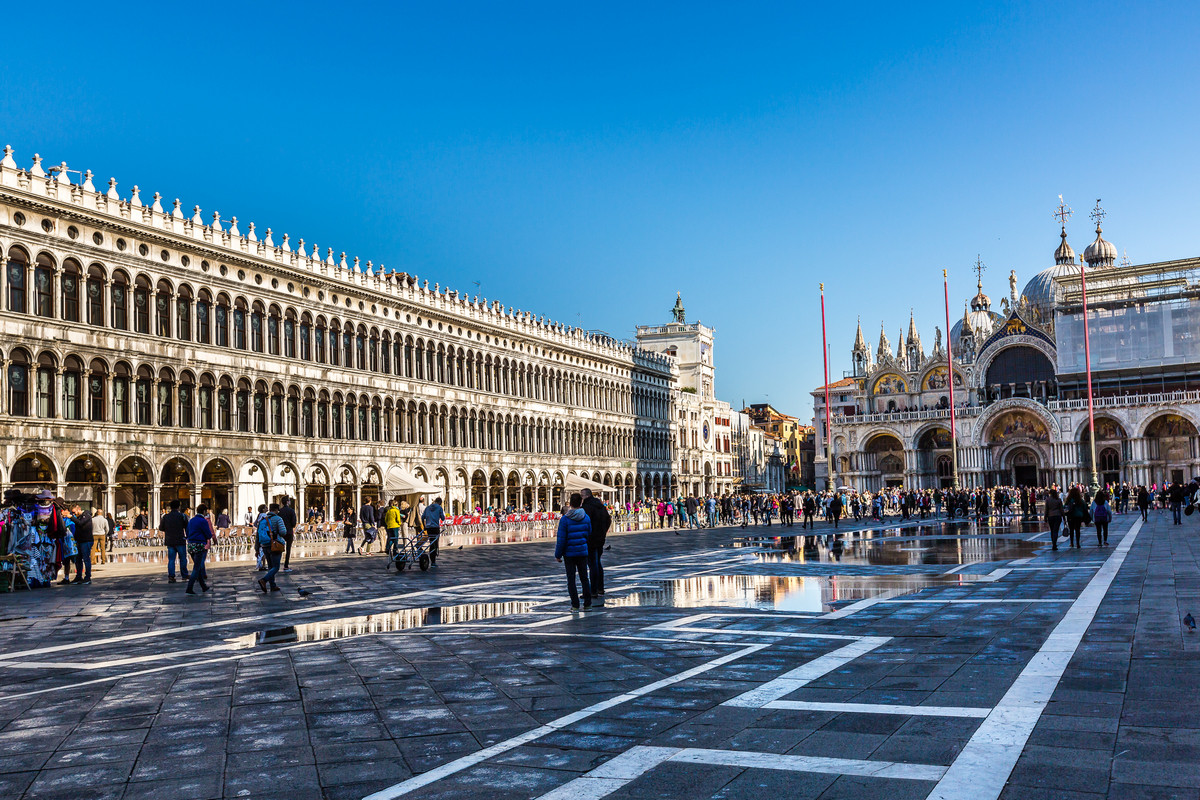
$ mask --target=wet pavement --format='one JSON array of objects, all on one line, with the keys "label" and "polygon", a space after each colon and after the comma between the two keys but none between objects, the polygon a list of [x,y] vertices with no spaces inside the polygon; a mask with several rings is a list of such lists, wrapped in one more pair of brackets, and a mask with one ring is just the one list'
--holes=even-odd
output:
[{"label": "wet pavement", "polygon": [[1200,615],[1200,536],[1153,516],[1145,527],[1124,516],[1113,523],[1112,547],[1051,552],[1035,522],[890,525],[829,530],[723,528],[610,536],[603,596],[586,612],[571,611],[550,542],[444,549],[438,566],[425,573],[386,571],[383,556],[339,555],[342,542],[298,548],[280,593],[261,594],[248,548],[232,548],[211,567],[212,593],[191,597],[167,582],[157,556],[97,568],[93,584],[0,596],[0,795],[13,798],[528,798],[761,797],[766,791],[797,798],[900,797],[975,798],[1200,797],[1200,716],[1177,693],[1200,678],[1199,640],[1178,622],[1189,609]]}]

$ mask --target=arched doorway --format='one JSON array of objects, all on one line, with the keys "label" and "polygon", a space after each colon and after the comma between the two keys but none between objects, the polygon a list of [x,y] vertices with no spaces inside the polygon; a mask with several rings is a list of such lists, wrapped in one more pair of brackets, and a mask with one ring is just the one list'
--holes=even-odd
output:
[{"label": "arched doorway", "polygon": [[361,492],[362,502],[365,503],[369,501],[375,504],[379,504],[383,489],[383,480],[381,472],[377,466],[371,465],[365,470],[363,480]]},{"label": "arched doorway", "polygon": [[9,476],[12,487],[27,493],[35,493],[43,489],[49,489],[52,493],[57,493],[57,473],[54,465],[48,457],[38,453],[33,453],[23,457],[15,463]]},{"label": "arched doorway", "polygon": [[256,516],[259,506],[267,502],[269,473],[263,463],[252,460],[242,464],[237,476],[237,494],[240,516],[244,517],[247,513]]},{"label": "arched doorway", "polygon": [[1039,415],[1029,410],[1018,408],[1001,413],[989,426],[985,440],[991,449],[992,468],[986,475],[987,486],[1003,485],[1030,486],[1048,485],[1052,479],[1051,469],[1041,467],[1050,463],[1050,435],[1048,426]]},{"label": "arched doorway", "polygon": [[1011,486],[1022,487],[1033,487],[1039,485],[1038,477],[1039,473],[1040,460],[1036,451],[1029,447],[1020,447],[1008,453],[1006,466],[1007,478],[1004,482]]},{"label": "arched doorway", "polygon": [[[178,499],[182,510],[191,507],[191,497],[195,482],[190,466],[180,458],[173,458],[166,463],[161,471],[160,492],[160,503],[166,509],[171,501]],[[156,513],[163,510],[156,508]]]},{"label": "arched doorway", "polygon": [[1193,474],[1197,452],[1197,429],[1188,419],[1176,414],[1165,414],[1154,419],[1146,429],[1147,459],[1150,463],[1151,481],[1160,485],[1171,482],[1184,482],[1185,476]]},{"label": "arched doorway", "polygon": [[943,461],[952,466],[951,453],[952,446],[951,433],[947,428],[937,426],[926,431],[917,438],[917,453],[918,481],[921,488],[949,488],[953,482],[952,469],[948,466],[943,476],[941,465]]},{"label": "arched doorway", "polygon": [[227,513],[234,522],[241,522],[245,520],[238,517],[238,509],[232,507],[233,474],[230,465],[222,459],[213,459],[203,468],[201,480],[202,484],[201,497],[203,502],[212,510],[214,514]]},{"label": "arched doorway", "polygon": [[307,516],[307,510],[313,510],[316,515],[330,522],[326,507],[329,491],[329,476],[327,470],[322,465],[315,465],[310,467],[304,502]]},{"label": "arched doorway", "polygon": [[[1096,437],[1097,471],[1102,485],[1119,484],[1122,479],[1122,465],[1128,458],[1128,438],[1124,428],[1118,421],[1105,417],[1099,417],[1095,419]],[[1079,449],[1079,463],[1085,465],[1084,474],[1090,473],[1091,459],[1091,429],[1086,421],[1080,436]]]},{"label": "arched doorway", "polygon": [[505,486],[505,497],[504,510],[507,514],[509,508],[514,507],[521,502],[520,485],[520,476],[515,471],[509,473]]},{"label": "arched doorway", "polygon": [[73,460],[66,470],[66,487],[64,497],[69,503],[78,502],[89,513],[102,506],[107,477],[104,465],[95,456],[83,455]]},{"label": "arched doorway", "polygon": [[350,510],[357,514],[359,510],[355,505],[356,497],[357,476],[354,470],[348,465],[343,465],[335,470],[334,502],[335,506],[333,510],[338,519],[346,512]]},{"label": "arched doorway", "polygon": [[884,488],[903,486],[905,469],[903,447],[899,438],[892,434],[884,433],[872,437],[866,444],[866,471],[876,473],[877,477],[872,488],[876,490]]},{"label": "arched doorway", "polygon": [[478,508],[481,509],[486,506],[487,486],[487,479],[482,470],[475,470],[472,475],[470,485],[469,501],[470,507],[469,511],[473,511]]},{"label": "arched doorway", "polygon": [[114,499],[114,515],[117,521],[134,519],[139,511],[148,510],[152,485],[150,465],[139,457],[131,456],[124,459],[118,466],[115,473],[116,483],[116,495]]}]

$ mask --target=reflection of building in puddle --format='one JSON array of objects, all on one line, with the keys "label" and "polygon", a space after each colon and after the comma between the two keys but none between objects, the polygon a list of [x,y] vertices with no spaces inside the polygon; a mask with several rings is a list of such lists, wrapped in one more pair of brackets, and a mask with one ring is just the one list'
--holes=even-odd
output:
[{"label": "reflection of building in puddle", "polygon": [[955,565],[1016,559],[1033,555],[1041,545],[1014,539],[986,537],[962,538],[954,537],[934,539],[908,538],[897,539],[877,538],[857,538],[829,535],[792,536],[769,539],[747,539],[745,546],[757,546],[765,550],[754,554],[758,561],[802,563],[823,562],[884,566]]},{"label": "reflection of building in puddle", "polygon": [[741,575],[715,575],[661,582],[660,588],[637,590],[622,596],[606,596],[603,603],[606,608],[627,606],[688,608],[712,606],[815,613],[829,612],[836,604],[881,596],[893,596],[912,592],[934,585],[944,585],[966,579],[971,576],[808,576],[800,577]]},{"label": "reflection of building in puddle", "polygon": [[528,612],[534,603],[514,602],[483,603],[451,606],[404,609],[386,613],[342,618],[265,630],[227,640],[239,647],[340,639],[426,627],[466,623]]}]

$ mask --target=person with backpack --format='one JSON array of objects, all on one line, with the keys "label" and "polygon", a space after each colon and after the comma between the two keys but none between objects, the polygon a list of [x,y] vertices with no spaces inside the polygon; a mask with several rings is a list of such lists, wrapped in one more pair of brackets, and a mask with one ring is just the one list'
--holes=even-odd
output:
[{"label": "person with backpack", "polygon": [[1108,530],[1112,515],[1112,510],[1108,492],[1102,489],[1098,491],[1091,506],[1091,516],[1095,524],[1098,546],[1107,546]]},{"label": "person with backpack", "polygon": [[194,596],[194,585],[198,582],[203,592],[209,591],[205,561],[215,534],[212,526],[206,515],[207,509],[206,505],[202,503],[196,507],[196,512],[187,523],[185,535],[186,549],[192,560],[191,568],[185,593]]},{"label": "person with backpack", "polygon": [[1044,516],[1049,526],[1053,550],[1058,550],[1059,531],[1063,520],[1064,505],[1057,489],[1051,488],[1045,497]]},{"label": "person with backpack", "polygon": [[1081,529],[1088,515],[1088,505],[1084,500],[1079,486],[1072,486],[1065,504],[1065,512],[1070,538],[1070,547],[1081,548],[1080,538]]},{"label": "person with backpack", "polygon": [[275,578],[280,568],[281,557],[286,548],[286,527],[279,513],[279,505],[273,502],[269,507],[267,513],[259,519],[256,539],[261,549],[268,568],[266,574],[256,582],[264,593],[279,591]]}]

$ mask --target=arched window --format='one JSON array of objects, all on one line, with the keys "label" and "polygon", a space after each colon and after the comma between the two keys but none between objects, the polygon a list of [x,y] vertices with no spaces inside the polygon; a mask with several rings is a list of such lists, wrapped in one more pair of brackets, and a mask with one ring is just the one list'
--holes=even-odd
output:
[{"label": "arched window", "polygon": [[62,295],[62,318],[67,321],[76,322],[81,322],[81,292],[82,272],[78,263],[69,259],[64,262],[61,285]]},{"label": "arched window", "polygon": [[329,397],[326,391],[322,390],[319,396],[316,409],[317,413],[317,436],[320,438],[329,438],[329,421],[330,417],[329,410]]},{"label": "arched window", "polygon": [[158,424],[165,427],[172,425],[173,413],[174,375],[168,370],[160,371],[158,386]]},{"label": "arched window", "polygon": [[124,363],[118,363],[114,372],[112,391],[113,398],[112,403],[112,419],[113,423],[127,424],[132,421],[131,396],[131,384],[132,376],[128,365]]},{"label": "arched window", "polygon": [[267,412],[268,398],[265,383],[259,382],[255,387],[253,399],[253,413],[254,423],[253,427],[254,431],[261,434],[265,434],[268,432],[267,425]]},{"label": "arched window", "polygon": [[166,281],[159,281],[156,289],[155,300],[155,329],[156,335],[166,338],[171,337],[171,287]]},{"label": "arched window", "polygon": [[367,367],[366,350],[366,337],[363,331],[359,330],[355,339],[355,365],[358,370],[365,370]]},{"label": "arched window", "polygon": [[272,310],[267,319],[267,352],[277,356],[281,354],[280,339],[280,319],[276,311]]},{"label": "arched window", "polygon": [[236,400],[237,430],[241,432],[250,432],[250,407],[251,403],[250,396],[251,392],[248,383],[244,380],[239,382]]},{"label": "arched window", "polygon": [[11,416],[28,416],[30,411],[30,395],[29,391],[30,375],[30,369],[27,357],[23,351],[17,350],[12,352],[7,376],[8,396],[8,411]]},{"label": "arched window", "polygon": [[251,311],[250,318],[251,340],[251,351],[260,353],[264,352],[264,315],[260,306],[256,303]]},{"label": "arched window", "polygon": [[88,417],[91,421],[102,422],[106,420],[105,386],[107,374],[107,367],[104,362],[97,359],[92,362],[86,388],[87,393]]},{"label": "arched window", "polygon": [[83,396],[84,388],[82,384],[83,372],[83,365],[74,356],[66,358],[64,365],[62,393],[63,391],[63,418],[69,420],[83,420]]},{"label": "arched window", "polygon": [[271,433],[275,435],[282,435],[285,433],[284,424],[284,399],[281,386],[277,385],[272,389],[271,400]]},{"label": "arched window", "polygon": [[199,427],[207,430],[214,428],[214,389],[211,376],[205,374],[201,379],[201,384],[198,392],[199,420]]},{"label": "arched window", "polygon": [[149,334],[150,330],[150,288],[149,281],[143,276],[139,276],[136,280],[133,295],[133,301],[134,331],[138,333]]},{"label": "arched window", "polygon": [[129,330],[129,291],[128,280],[122,272],[116,272],[113,276],[110,290],[111,298],[111,326],[118,330]]},{"label": "arched window", "polygon": [[303,399],[301,410],[302,435],[306,437],[314,437],[314,402],[312,390],[306,390]]},{"label": "arched window", "polygon": [[298,436],[300,433],[300,402],[299,391],[295,386],[289,389],[287,400],[287,433],[291,436]]},{"label": "arched window", "polygon": [[338,322],[335,320],[330,322],[328,343],[329,357],[329,364],[333,366],[340,366],[340,351],[341,347],[340,340],[340,327]]},{"label": "arched window", "polygon": [[28,255],[18,247],[12,247],[9,251],[6,277],[7,287],[7,307],[9,311],[17,313],[26,313],[27,305],[26,295],[28,264]]},{"label": "arched window", "polygon": [[228,300],[224,297],[218,297],[217,303],[214,313],[214,326],[216,335],[215,344],[221,347],[229,347],[231,343],[230,331],[231,317],[230,309]]},{"label": "arched window", "polygon": [[98,265],[92,265],[89,269],[86,286],[87,320],[90,325],[99,326],[105,326],[104,311],[104,269]]},{"label": "arched window", "polygon": [[354,330],[348,322],[344,327],[342,333],[343,364],[348,370],[354,366]]},{"label": "arched window", "polygon": [[192,341],[192,304],[191,289],[186,286],[181,286],[177,294],[176,303],[176,335],[179,340],[186,341]]},{"label": "arched window", "polygon": [[180,427],[189,428],[194,427],[194,416],[193,412],[195,392],[194,379],[190,373],[184,373],[178,388],[178,423]]},{"label": "arched window", "polygon": [[239,300],[233,311],[233,345],[235,349],[243,350],[247,350],[247,333],[246,329],[247,323],[247,313],[243,303]]},{"label": "arched window", "polygon": [[283,322],[284,344],[284,356],[287,358],[297,358],[296,333],[296,322],[293,314],[289,311]]},{"label": "arched window", "polygon": [[323,320],[318,319],[314,334],[314,352],[315,360],[319,363],[326,363],[326,329]]},{"label": "arched window", "polygon": [[343,409],[342,396],[338,393],[334,393],[330,416],[332,439],[343,439]]},{"label": "arched window", "polygon": [[152,374],[147,367],[141,367],[138,371],[136,383],[134,388],[136,423],[147,427],[152,424],[152,406],[153,400],[152,396],[153,378]]},{"label": "arched window", "polygon": [[301,319],[299,327],[299,357],[301,360],[308,361],[312,360],[311,343],[311,336],[312,328],[310,319],[306,313]]},{"label": "arched window", "polygon": [[225,431],[233,431],[234,395],[232,385],[228,378],[222,378],[217,393],[217,408],[219,429]]},{"label": "arched window", "polygon": [[34,309],[37,316],[50,318],[54,317],[54,261],[47,254],[41,254],[37,257],[34,275]]}]

